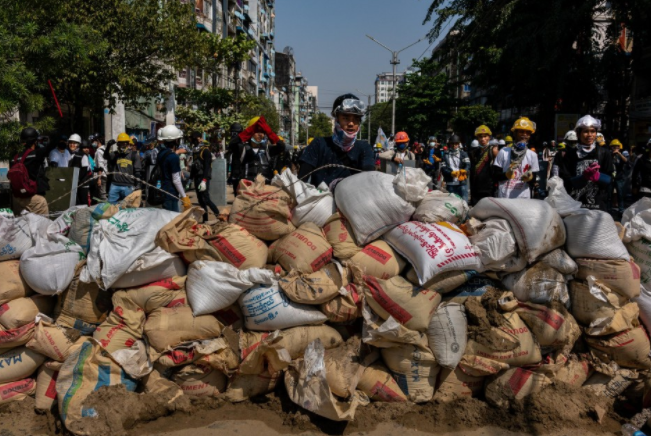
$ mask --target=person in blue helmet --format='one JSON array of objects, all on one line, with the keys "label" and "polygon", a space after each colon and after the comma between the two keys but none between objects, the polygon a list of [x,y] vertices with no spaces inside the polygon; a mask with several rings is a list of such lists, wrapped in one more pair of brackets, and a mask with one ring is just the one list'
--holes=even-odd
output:
[{"label": "person in blue helmet", "polygon": [[[300,168],[298,177],[307,182],[304,178],[314,171],[308,182],[316,186],[324,182],[333,190],[337,183],[343,179],[362,171],[375,171],[375,158],[374,150],[368,142],[356,139],[360,129],[362,119],[366,113],[366,105],[356,96],[352,94],[344,94],[336,99],[333,105],[332,115],[335,119],[334,127],[332,136],[328,137],[315,138],[305,149],[300,159]],[[321,168],[330,164],[341,165],[336,167]]]}]

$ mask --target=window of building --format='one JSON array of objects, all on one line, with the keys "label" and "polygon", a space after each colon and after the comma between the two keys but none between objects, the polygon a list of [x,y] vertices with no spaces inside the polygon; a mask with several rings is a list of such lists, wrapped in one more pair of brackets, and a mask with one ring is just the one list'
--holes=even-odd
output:
[{"label": "window of building", "polygon": [[464,84],[463,87],[463,91],[467,93],[470,93],[471,91],[471,86],[468,84]]}]

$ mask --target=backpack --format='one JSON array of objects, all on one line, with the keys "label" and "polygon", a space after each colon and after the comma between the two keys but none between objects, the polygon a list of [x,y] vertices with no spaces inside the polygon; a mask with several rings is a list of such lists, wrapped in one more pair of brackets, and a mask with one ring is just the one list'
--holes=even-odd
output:
[{"label": "backpack", "polygon": [[[159,189],[156,189],[149,187],[148,191],[147,202],[150,205],[155,206],[159,206],[163,204],[166,197],[166,195],[163,191],[159,190],[162,183],[162,164],[169,154],[169,150],[162,150],[158,155],[156,164],[149,178],[148,183],[159,188]],[[164,152],[168,151],[168,153]]]},{"label": "backpack", "polygon": [[29,173],[24,163],[27,156],[32,150],[28,149],[22,156],[21,160],[18,162],[18,154],[14,157],[13,164],[7,174],[9,180],[13,195],[20,198],[28,198],[37,194],[37,183],[29,177]]},{"label": "backpack", "polygon": [[193,153],[193,161],[191,165],[190,173],[192,178],[203,177],[203,173],[204,165],[202,157],[203,150],[209,150],[209,147],[201,147],[198,152]]}]

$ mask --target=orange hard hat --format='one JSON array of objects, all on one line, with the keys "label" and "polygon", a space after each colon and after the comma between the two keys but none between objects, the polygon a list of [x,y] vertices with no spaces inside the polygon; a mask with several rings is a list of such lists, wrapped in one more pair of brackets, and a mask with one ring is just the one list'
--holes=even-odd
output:
[{"label": "orange hard hat", "polygon": [[402,131],[399,132],[395,134],[395,141],[396,143],[400,143],[409,142],[410,139],[409,138],[406,132]]}]

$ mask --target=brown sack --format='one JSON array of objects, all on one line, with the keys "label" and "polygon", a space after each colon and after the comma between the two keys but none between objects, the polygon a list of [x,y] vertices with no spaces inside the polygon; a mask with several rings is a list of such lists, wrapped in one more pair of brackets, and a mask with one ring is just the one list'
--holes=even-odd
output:
[{"label": "brown sack", "polygon": [[529,328],[540,345],[565,350],[569,353],[581,334],[579,327],[575,320],[563,305],[557,302],[552,302],[552,307],[530,303],[518,302],[518,307],[516,311],[522,320]]},{"label": "brown sack", "polygon": [[160,352],[186,341],[217,338],[221,335],[222,325],[213,315],[205,315],[194,317],[190,307],[181,307],[179,308],[161,308],[156,310],[149,315],[145,324],[144,329],[150,344],[153,348]]},{"label": "brown sack", "polygon": [[228,388],[224,395],[225,399],[234,403],[245,401],[251,398],[266,394],[274,390],[282,373],[278,372],[271,374],[267,371],[257,375],[253,375],[237,374],[230,382]]},{"label": "brown sack", "polygon": [[343,260],[351,258],[363,249],[356,244],[353,232],[345,217],[342,216],[338,213],[334,213],[327,221],[323,228],[328,242],[332,245],[334,257]]},{"label": "brown sack", "polygon": [[50,296],[40,295],[33,295],[35,296],[24,298],[19,298],[11,301],[0,306],[0,325],[8,330],[14,329],[25,325],[34,322],[35,318],[38,313],[51,314],[54,303],[54,299]]},{"label": "brown sack", "polygon": [[208,243],[214,248],[219,255],[218,261],[222,261],[230,264],[241,270],[252,268],[263,268],[266,263],[268,255],[268,249],[265,243],[253,235],[243,227],[235,224],[218,223],[212,228],[215,235],[207,238]]},{"label": "brown sack", "polygon": [[35,322],[30,323],[14,329],[5,330],[0,325],[0,349],[11,349],[27,343],[33,338],[34,334]]},{"label": "brown sack", "polygon": [[359,381],[366,367],[379,358],[379,353],[376,351],[370,351],[369,347],[362,347],[361,338],[358,336],[353,336],[345,343],[337,347],[325,351],[324,357],[326,372],[326,379],[331,392],[342,398],[349,398],[354,395]]},{"label": "brown sack", "polygon": [[[424,288],[443,294],[449,293],[468,282],[476,273],[473,271],[449,271],[437,275],[422,286]],[[405,277],[411,283],[419,287],[419,281],[415,270],[410,266]]]},{"label": "brown sack", "polygon": [[551,382],[544,374],[538,373],[522,368],[513,368],[506,371],[493,380],[488,383],[485,390],[486,399],[490,405],[502,408],[508,408],[511,402],[515,400],[522,400],[527,397],[538,393],[551,384]]},{"label": "brown sack", "polygon": [[633,329],[623,332],[608,336],[596,337],[585,336],[584,339],[588,344],[593,354],[599,359],[605,363],[613,361],[625,368],[633,368],[646,370],[651,369],[651,361],[649,354],[651,347],[647,334],[643,327],[640,326]]},{"label": "brown sack", "polygon": [[229,222],[242,226],[258,238],[269,241],[273,241],[292,232],[295,228],[291,221],[291,212],[293,205],[293,201],[290,195],[280,188],[272,186],[266,186],[262,176],[258,176],[255,182],[242,179],[238,187],[238,194],[233,203],[229,217]]},{"label": "brown sack", "polygon": [[208,366],[194,365],[187,365],[173,376],[173,381],[178,384],[184,394],[193,397],[204,397],[217,396],[226,390],[228,378],[221,372]]},{"label": "brown sack", "polygon": [[639,326],[639,308],[636,302],[628,302],[627,298],[613,292],[606,286],[598,281],[594,282],[591,276],[587,284],[574,280],[570,283],[570,292],[572,304],[572,313],[581,324],[585,327],[584,332],[592,336],[602,336],[621,332]]},{"label": "brown sack", "polygon": [[45,356],[42,355],[23,346],[1,353],[0,356],[0,383],[6,383],[24,379],[32,375],[45,360]]},{"label": "brown sack", "polygon": [[271,258],[271,263],[279,263],[285,271],[297,270],[304,273],[311,273],[319,270],[331,262],[333,250],[325,237],[322,230],[312,223],[308,222],[276,242],[270,249],[269,257]]},{"label": "brown sack", "polygon": [[63,362],[68,357],[76,342],[80,340],[81,334],[76,330],[58,326],[40,319],[35,328],[34,336],[26,345],[29,349],[33,350],[53,360]]},{"label": "brown sack", "polygon": [[43,365],[39,368],[36,380],[35,401],[35,408],[38,410],[49,411],[56,402],[56,382],[58,375],[58,371],[52,370]]},{"label": "brown sack", "polygon": [[117,291],[113,294],[119,296],[123,299],[127,299],[148,314],[159,308],[169,306],[187,306],[185,291],[186,276],[182,277],[175,277],[161,280],[138,288],[126,290]]},{"label": "brown sack", "polygon": [[615,260],[575,259],[579,269],[575,279],[586,280],[588,276],[592,276],[600,282],[607,286],[613,291],[628,299],[637,298],[640,294],[640,268],[634,261]]},{"label": "brown sack", "polygon": [[428,347],[426,338],[423,334],[421,344],[405,344],[392,348],[381,348],[381,354],[384,362],[391,371],[396,379],[398,384],[409,400],[418,403],[430,401],[433,397],[436,384],[436,380],[439,368],[431,351]]},{"label": "brown sack", "polygon": [[339,295],[334,298],[320,307],[321,311],[327,316],[329,321],[333,323],[347,323],[361,317],[362,315],[362,304],[364,299],[364,295],[361,287],[353,283],[349,283],[345,288],[347,295]]},{"label": "brown sack", "polygon": [[356,264],[361,268],[365,275],[367,275],[386,280],[399,275],[406,265],[406,261],[383,240],[378,240],[369,244],[360,252],[351,258],[350,261]]},{"label": "brown sack", "polygon": [[0,384],[0,404],[10,403],[9,402],[22,400],[34,394],[36,390],[36,381],[32,378],[26,378],[26,379],[5,383]]},{"label": "brown sack", "polygon": [[366,289],[365,290],[366,302],[381,318],[386,319],[391,316],[410,330],[425,331],[441,300],[441,295],[434,291],[414,286],[399,275],[388,280],[382,280],[369,276],[365,276]]},{"label": "brown sack", "polygon": [[463,398],[474,398],[481,394],[483,390],[485,377],[468,375],[459,367],[453,370],[442,368],[437,381],[437,389],[433,400],[444,402],[451,402]]},{"label": "brown sack", "polygon": [[406,402],[407,398],[400,388],[388,369],[382,362],[377,362],[365,369],[357,385],[357,389],[365,393],[372,401],[389,402]]},{"label": "brown sack", "polygon": [[84,323],[99,325],[104,321],[112,308],[111,299],[111,293],[100,289],[98,285],[93,281],[90,283],[81,282],[79,278],[82,269],[86,264],[85,260],[76,265],[75,275],[68,289],[57,297],[57,304],[54,311],[56,322],[60,325],[71,328],[76,328]]},{"label": "brown sack", "polygon": [[20,274],[19,270],[20,262],[19,260],[11,260],[0,262],[0,276],[2,279],[0,283],[0,305],[4,304],[10,301],[18,298],[27,297],[34,293],[29,287]]},{"label": "brown sack", "polygon": [[582,386],[590,376],[592,372],[589,363],[585,360],[581,360],[571,359],[557,372],[549,378],[556,383],[563,383],[578,387]]},{"label": "brown sack", "polygon": [[307,274],[294,269],[286,276],[279,280],[279,285],[289,299],[297,303],[317,305],[326,303],[339,295],[340,289],[348,284],[346,271],[339,263],[330,263],[319,271]]}]

